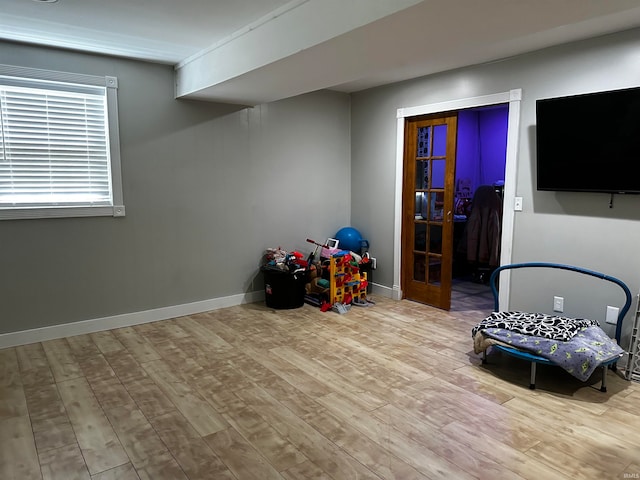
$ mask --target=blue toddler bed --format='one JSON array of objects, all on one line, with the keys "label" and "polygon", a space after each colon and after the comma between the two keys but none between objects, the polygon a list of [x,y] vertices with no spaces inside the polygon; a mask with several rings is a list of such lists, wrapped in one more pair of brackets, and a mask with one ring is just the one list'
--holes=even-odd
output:
[{"label": "blue toddler bed", "polygon": [[[586,381],[597,368],[602,368],[601,391],[606,392],[606,373],[608,366],[615,370],[617,362],[624,353],[619,345],[623,320],[631,305],[632,298],[628,287],[621,280],[601,273],[569,265],[536,262],[505,265],[497,268],[490,277],[490,284],[494,299],[494,312],[475,326],[472,330],[475,353],[483,353],[483,363],[487,363],[487,349],[496,349],[514,357],[526,360],[531,362],[531,373],[530,388],[535,389],[536,366],[538,363],[559,366],[578,379]],[[500,312],[497,286],[500,271],[523,268],[547,268],[567,270],[599,278],[615,284],[623,290],[625,297],[625,303],[619,311],[615,332],[615,341],[606,334],[595,320],[573,318],[539,313],[519,312]]]}]

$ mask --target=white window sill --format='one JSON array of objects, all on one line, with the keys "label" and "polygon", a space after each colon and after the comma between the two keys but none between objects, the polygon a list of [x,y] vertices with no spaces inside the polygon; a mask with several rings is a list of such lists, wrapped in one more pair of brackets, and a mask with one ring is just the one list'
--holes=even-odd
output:
[{"label": "white window sill", "polygon": [[0,207],[0,220],[25,219],[58,218],[89,217],[107,216],[118,217],[125,217],[125,208],[123,204],[119,206],[111,206],[53,207],[17,208],[4,208]]}]

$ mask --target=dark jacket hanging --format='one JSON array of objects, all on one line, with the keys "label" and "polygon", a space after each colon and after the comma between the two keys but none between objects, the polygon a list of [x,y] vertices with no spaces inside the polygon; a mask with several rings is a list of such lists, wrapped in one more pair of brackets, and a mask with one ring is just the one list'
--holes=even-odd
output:
[{"label": "dark jacket hanging", "polygon": [[489,185],[481,185],[474,194],[471,212],[467,222],[467,261],[492,266],[499,266],[501,237],[502,209],[502,200],[493,187]]}]

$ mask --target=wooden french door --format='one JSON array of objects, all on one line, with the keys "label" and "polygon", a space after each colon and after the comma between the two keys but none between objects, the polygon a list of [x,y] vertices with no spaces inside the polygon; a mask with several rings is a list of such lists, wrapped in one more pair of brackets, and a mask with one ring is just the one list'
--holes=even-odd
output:
[{"label": "wooden french door", "polygon": [[405,124],[405,138],[403,190],[401,289],[405,298],[448,310],[450,308],[453,252],[453,210],[457,125],[457,114],[408,118]]}]

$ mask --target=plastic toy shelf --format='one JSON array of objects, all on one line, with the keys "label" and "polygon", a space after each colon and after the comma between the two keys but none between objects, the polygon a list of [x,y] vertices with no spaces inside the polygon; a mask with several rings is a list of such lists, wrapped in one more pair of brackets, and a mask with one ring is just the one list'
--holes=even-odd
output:
[{"label": "plastic toy shelf", "polygon": [[362,301],[366,301],[367,277],[366,273],[361,273],[358,265],[353,260],[349,252],[341,251],[330,257],[330,295],[331,303],[351,304],[355,298]]}]

